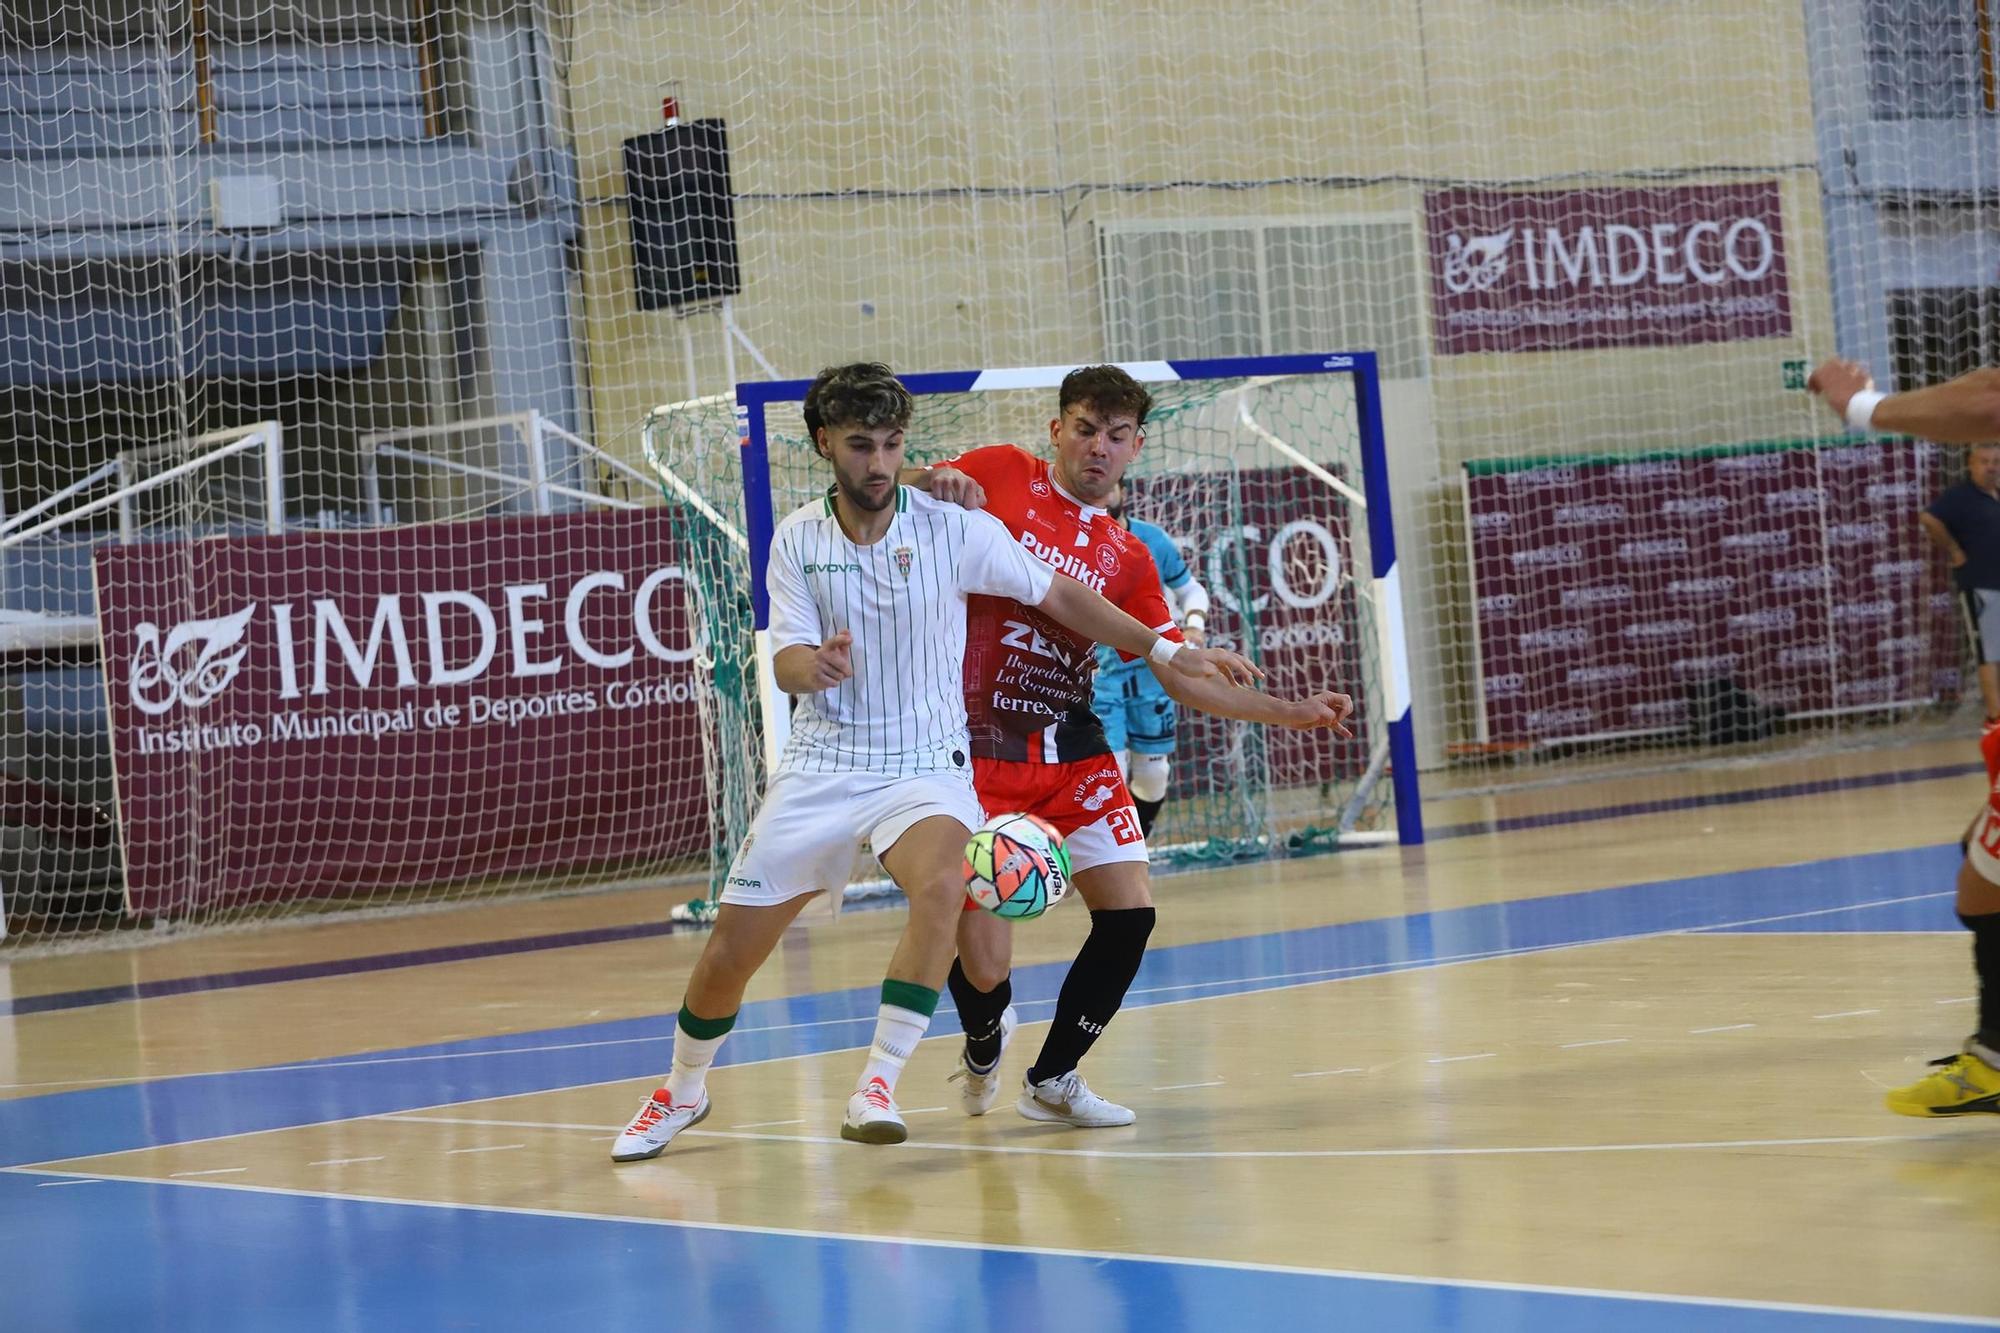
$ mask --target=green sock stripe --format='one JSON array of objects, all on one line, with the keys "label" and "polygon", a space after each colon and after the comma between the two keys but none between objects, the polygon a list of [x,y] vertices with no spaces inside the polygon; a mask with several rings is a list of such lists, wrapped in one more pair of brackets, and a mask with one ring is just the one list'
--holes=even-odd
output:
[{"label": "green sock stripe", "polygon": [[934,1016],[940,996],[938,991],[909,982],[889,979],[884,980],[881,991],[881,1000],[883,1004],[891,1005],[917,1013],[927,1018]]},{"label": "green sock stripe", "polygon": [[705,1019],[697,1016],[684,1005],[679,1011],[678,1028],[697,1040],[706,1040],[721,1037],[732,1029],[737,1019],[737,1013],[714,1019]]}]

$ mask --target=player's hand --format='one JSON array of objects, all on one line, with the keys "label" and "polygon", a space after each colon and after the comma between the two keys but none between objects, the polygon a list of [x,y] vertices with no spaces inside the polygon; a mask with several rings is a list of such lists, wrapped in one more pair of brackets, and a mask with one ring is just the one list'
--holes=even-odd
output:
[{"label": "player's hand", "polygon": [[1287,726],[1301,730],[1328,729],[1345,738],[1352,738],[1354,732],[1345,724],[1354,709],[1351,695],[1332,691],[1321,691],[1293,705],[1294,716],[1286,722]]},{"label": "player's hand", "polygon": [[1201,679],[1218,675],[1239,686],[1251,687],[1266,674],[1253,663],[1229,650],[1188,646],[1175,653],[1167,667],[1190,679]]},{"label": "player's hand", "polygon": [[1838,359],[1830,359],[1820,364],[1812,373],[1807,382],[1808,390],[1824,399],[1833,412],[1844,420],[1849,403],[1856,393],[1873,387],[1873,381],[1865,369],[1855,362]]},{"label": "player's hand", "polygon": [[1182,627],[1183,638],[1188,645],[1194,648],[1201,648],[1206,646],[1205,628],[1189,625]]},{"label": "player's hand", "polygon": [[1948,556],[1949,568],[1956,569],[1962,567],[1967,563],[1968,557],[1965,551],[1961,548],[1954,548]]},{"label": "player's hand", "polygon": [[850,653],[852,638],[850,631],[842,630],[837,632],[815,650],[809,682],[811,689],[815,692],[833,688],[853,675]]},{"label": "player's hand", "polygon": [[947,467],[933,467],[925,471],[925,489],[933,498],[971,510],[982,509],[986,501],[986,495],[981,485],[968,474]]}]

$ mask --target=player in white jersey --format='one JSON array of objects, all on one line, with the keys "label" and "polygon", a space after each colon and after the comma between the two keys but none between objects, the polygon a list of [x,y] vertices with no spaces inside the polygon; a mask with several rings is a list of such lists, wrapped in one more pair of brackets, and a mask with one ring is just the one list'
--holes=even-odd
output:
[{"label": "player in white jersey", "polygon": [[749,982],[810,895],[842,892],[858,846],[868,844],[909,900],[909,920],[886,972],[875,1037],[843,1120],[842,1137],[868,1143],[901,1143],[908,1133],[893,1100],[896,1078],[928,1026],[950,965],[962,900],[962,850],[982,811],[973,790],[963,684],[968,596],[985,593],[1032,605],[1078,633],[1147,657],[1192,680],[1222,673],[1245,683],[1261,673],[1233,653],[1190,648],[1163,637],[1025,551],[997,521],[896,484],[912,400],[886,367],[865,363],[822,371],[805,400],[818,451],[833,465],[835,483],[824,498],[787,516],[774,535],[767,574],[774,673],[780,689],[803,698],[759,812],[730,869],[713,931],[689,980],[677,1025],[672,1072],[613,1145],[614,1161],[649,1159],[709,1111],[706,1077]]}]

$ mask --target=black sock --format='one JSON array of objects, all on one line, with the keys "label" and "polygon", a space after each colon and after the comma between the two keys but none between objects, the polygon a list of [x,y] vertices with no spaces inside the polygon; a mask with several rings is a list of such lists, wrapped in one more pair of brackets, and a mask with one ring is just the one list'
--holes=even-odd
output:
[{"label": "black sock", "polygon": [[1164,803],[1164,799],[1151,801],[1135,797],[1134,801],[1141,830],[1142,836],[1150,837],[1150,833],[1154,820]]},{"label": "black sock", "polygon": [[966,1059],[977,1069],[988,1070],[1001,1055],[1001,1024],[1004,1011],[1011,1002],[1011,973],[991,991],[982,992],[976,988],[966,975],[959,960],[955,958],[948,979],[948,986],[966,1036]]},{"label": "black sock", "polygon": [[1969,916],[1961,914],[1959,919],[1974,936],[1974,960],[1979,986],[1979,1025],[1978,1040],[1990,1049],[2000,1050],[2000,912]]},{"label": "black sock", "polygon": [[1144,956],[1147,940],[1156,920],[1154,907],[1093,911],[1091,930],[1063,983],[1051,1029],[1029,1078],[1036,1083],[1073,1071],[1122,1004]]}]

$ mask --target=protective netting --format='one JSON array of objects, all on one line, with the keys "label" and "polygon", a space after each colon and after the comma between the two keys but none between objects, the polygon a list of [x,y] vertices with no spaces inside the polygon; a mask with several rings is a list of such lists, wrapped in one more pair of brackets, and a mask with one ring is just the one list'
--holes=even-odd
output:
[{"label": "protective netting", "polygon": [[[7,614],[0,889],[17,936],[133,917],[113,757],[123,734],[95,649],[92,562],[133,535],[188,548],[156,561],[139,623],[225,622],[253,598],[218,572],[216,541],[325,542],[265,603],[334,598],[363,655],[383,581],[351,582],[356,548],[404,524],[436,527],[408,596],[476,586],[506,626],[506,587],[547,584],[553,625],[575,580],[618,571],[632,593],[650,570],[562,567],[559,520],[659,502],[631,473],[652,406],[869,356],[903,370],[1373,349],[1380,357],[1420,756],[1432,791],[1906,738],[1964,696],[1943,568],[1909,539],[1914,508],[1958,466],[1884,445],[1882,477],[1832,483],[1834,423],[1800,391],[1806,366],[1837,351],[1899,388],[1934,381],[2000,355],[1992,7],[1944,0],[1702,0],[1665,6],[1300,3],[657,3],[518,0],[29,0],[0,13],[0,503],[0,578]],[[651,858],[585,846],[516,871],[405,849],[356,824],[341,902],[579,886],[666,870],[710,847],[717,778],[662,750],[653,787],[700,794],[647,817]],[[617,763],[561,770],[503,746],[481,756],[512,788],[466,787],[438,819],[502,833],[531,807],[585,828],[578,792]],[[267,844],[311,849],[342,840],[235,782],[207,751],[173,806],[195,846],[226,839],[245,808]],[[247,450],[33,537],[25,529],[193,460],[188,441],[240,439],[269,421],[282,433],[281,486],[266,487]],[[1770,545],[1673,550],[1690,499]],[[696,727],[716,728],[685,641],[656,663]],[[1516,487],[1505,538],[1477,483],[1550,465],[1536,491]],[[673,566],[699,523],[683,515],[629,548]],[[1688,460],[1680,479],[1596,470],[1634,456]],[[678,721],[598,737],[642,759]],[[290,883],[296,867],[251,857],[246,875]],[[173,920],[211,920],[223,898],[195,896]],[[1721,466],[1780,444],[1781,468]],[[473,523],[490,544],[457,564]]]}]

